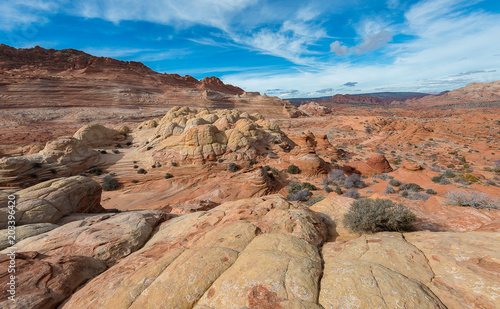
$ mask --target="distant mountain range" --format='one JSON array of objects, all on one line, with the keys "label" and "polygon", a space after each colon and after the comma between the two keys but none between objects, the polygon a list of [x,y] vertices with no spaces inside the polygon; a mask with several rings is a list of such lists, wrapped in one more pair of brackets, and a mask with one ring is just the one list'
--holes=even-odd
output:
[{"label": "distant mountain range", "polygon": [[400,101],[402,102],[408,99],[416,99],[431,95],[427,93],[411,92],[380,92],[376,93],[352,94],[340,95],[342,94],[337,94],[333,96],[328,96],[312,98],[296,98],[286,99],[298,107],[302,103],[308,102],[329,103],[363,103],[383,105],[392,103],[394,101]]}]

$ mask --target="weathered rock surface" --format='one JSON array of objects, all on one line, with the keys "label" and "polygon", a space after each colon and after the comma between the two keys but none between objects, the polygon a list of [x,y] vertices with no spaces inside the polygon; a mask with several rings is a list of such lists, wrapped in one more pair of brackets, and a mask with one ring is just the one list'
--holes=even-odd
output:
[{"label": "weathered rock surface", "polygon": [[328,227],[328,241],[334,241],[340,236],[354,236],[357,235],[345,228],[342,222],[344,216],[349,210],[350,206],[355,199],[340,196],[335,193],[330,193],[326,198],[310,207],[310,209],[321,214],[323,220]]},{"label": "weathered rock surface", "polygon": [[100,216],[90,216],[86,219],[69,223],[46,233],[23,240],[17,243],[17,252],[30,251],[34,251],[52,256],[57,255],[64,256],[75,255],[92,257],[105,262],[110,265],[140,248],[149,238],[155,226],[166,219],[167,215],[160,211],[149,210],[145,211],[130,212]]},{"label": "weathered rock surface", "polygon": [[[316,265],[310,272],[319,276],[320,268],[316,246],[320,245],[326,237],[326,229],[317,214],[305,208],[297,207],[279,196],[270,196],[263,198],[250,199],[225,203],[207,212],[198,212],[172,219],[162,224],[157,232],[143,248],[124,259],[73,295],[63,307],[68,308],[80,307],[95,308],[141,308],[155,305],[170,308],[190,308],[204,295],[215,280],[241,258],[238,253],[243,252],[258,234],[274,233],[255,243],[248,252],[248,256],[256,254],[261,256],[270,251],[264,249],[271,244],[270,250],[277,249],[285,252],[277,253],[270,259],[275,267],[282,266],[278,261],[289,261],[294,260],[293,265]],[[308,291],[314,296],[314,278],[308,278],[295,270],[289,273],[287,284],[283,283],[282,293],[287,288],[299,295],[308,295],[302,288],[308,282]],[[248,299],[250,303],[258,301],[257,294],[261,292],[267,293],[268,287],[261,291],[266,277],[261,275],[262,285],[253,287],[255,296]],[[289,299],[297,303],[300,300],[291,295]],[[296,243],[299,248],[293,249]],[[308,248],[306,253],[300,252]],[[286,268],[281,268],[284,274]]]},{"label": "weathered rock surface", "polygon": [[[19,191],[14,194],[18,197],[16,200],[17,209],[16,214],[16,224],[20,225],[38,223],[55,223],[64,216],[73,213],[90,213],[101,212],[104,210],[100,204],[102,190],[99,184],[95,181],[87,177],[81,176],[74,176],[74,177],[54,179],[39,184]],[[7,194],[0,191],[0,228],[5,229],[7,226],[8,211],[7,204]]]},{"label": "weathered rock surface", "polygon": [[123,127],[119,130],[111,129],[99,124],[90,124],[82,127],[75,133],[73,137],[84,142],[86,144],[94,147],[110,145],[118,141],[122,141],[126,139],[125,135],[129,130],[127,126]]},{"label": "weathered rock surface", "polygon": [[21,308],[42,309],[56,308],[61,303],[83,284],[90,279],[103,272],[107,268],[104,262],[89,257],[77,256],[49,256],[40,254],[36,252],[16,253],[15,293],[16,292],[15,302],[6,298],[11,295],[8,291],[10,275],[7,270],[11,259],[7,254],[0,254],[0,283],[3,287],[0,292],[0,307],[17,309]]},{"label": "weathered rock surface", "polygon": [[0,160],[0,186],[17,186],[25,183],[30,184],[37,183],[42,179],[48,179],[56,177],[64,177],[76,175],[88,169],[99,162],[99,153],[91,148],[85,143],[72,137],[61,137],[56,140],[47,143],[44,149],[37,154],[15,157],[5,157]]},{"label": "weathered rock surface", "polygon": [[384,155],[380,154],[376,154],[365,161],[359,161],[351,162],[345,165],[353,168],[358,171],[363,175],[368,176],[385,173],[393,171],[392,167]]},{"label": "weathered rock surface", "polygon": [[[250,114],[236,110],[222,110],[210,111],[206,109],[191,109],[187,107],[174,107],[157,123],[154,132],[149,133],[148,143],[143,150],[151,153],[154,160],[160,162],[175,161],[198,162],[213,161],[220,159],[235,161],[248,160],[267,155],[269,151],[267,145],[274,141],[282,143],[284,148],[290,148],[292,143],[276,124],[266,120],[259,114]],[[147,128],[146,123],[138,127]]]},{"label": "weathered rock surface", "polygon": [[422,166],[419,164],[415,162],[409,161],[404,161],[401,163],[403,168],[410,171],[417,171],[422,169]]},{"label": "weathered rock surface", "polygon": [[[15,242],[18,243],[24,239],[44,233],[52,230],[59,227],[59,225],[50,223],[39,223],[35,224],[29,224],[16,227],[15,234]],[[9,240],[8,238],[9,234],[7,229],[3,230],[0,230],[0,251],[10,246]]]}]

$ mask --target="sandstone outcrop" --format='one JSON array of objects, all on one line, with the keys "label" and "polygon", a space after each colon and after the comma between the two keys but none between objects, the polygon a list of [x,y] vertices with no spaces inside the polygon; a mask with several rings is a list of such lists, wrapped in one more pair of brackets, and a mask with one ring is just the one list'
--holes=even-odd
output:
[{"label": "sandstone outcrop", "polygon": [[422,166],[419,164],[415,162],[409,161],[404,161],[401,163],[403,168],[410,171],[417,171],[422,169]]},{"label": "sandstone outcrop", "polygon": [[93,166],[99,162],[99,153],[91,148],[82,141],[71,137],[61,137],[56,140],[47,143],[43,150],[37,154],[15,157],[5,157],[0,160],[0,186],[18,186],[24,184],[32,184],[40,182],[43,179],[49,179],[57,177],[65,177],[79,174]]},{"label": "sandstone outcrop", "polygon": [[93,147],[97,147],[110,145],[119,141],[122,141],[126,139],[126,134],[130,130],[125,126],[118,129],[120,130],[111,129],[99,124],[90,124],[82,127],[75,133],[73,137],[84,142],[86,144]]},{"label": "sandstone outcrop", "polygon": [[270,152],[265,148],[275,141],[284,145],[283,147],[289,147],[292,143],[276,124],[266,120],[259,114],[250,114],[236,110],[222,110],[210,111],[206,109],[192,109],[185,107],[174,107],[158,122],[154,131],[150,135],[147,146],[144,150],[152,153],[154,160],[160,162],[177,161],[196,162],[215,161],[219,159],[234,161],[238,161],[255,159],[260,156],[265,156]]},{"label": "sandstone outcrop", "polygon": [[[14,194],[17,196],[16,203],[16,224],[20,225],[38,223],[56,223],[64,216],[73,213],[90,213],[101,212],[104,210],[100,204],[101,194],[102,190],[99,184],[90,178],[82,176],[75,176],[73,177],[56,179],[47,181],[19,191]],[[4,230],[7,226],[8,211],[7,193],[0,192],[0,228]]]},{"label": "sandstone outcrop", "polygon": [[390,164],[383,154],[377,154],[364,161],[355,161],[345,165],[350,167],[359,172],[363,175],[368,176],[380,174],[390,172],[394,171],[393,170]]},{"label": "sandstone outcrop", "polygon": [[149,210],[96,216],[89,216],[82,220],[74,221],[42,234],[20,241],[16,244],[17,252],[33,251],[52,256],[67,256],[74,255],[91,257],[102,261],[110,265],[140,248],[149,238],[155,226],[167,218],[166,214],[160,211]]},{"label": "sandstone outcrop", "polygon": [[299,167],[303,174],[310,176],[316,176],[324,174],[327,174],[330,169],[329,165],[321,158],[320,158],[316,152],[316,148],[317,144],[316,138],[312,132],[306,132],[308,133],[303,133],[297,141],[298,146],[293,149],[290,153],[290,162],[295,165]]},{"label": "sandstone outcrop", "polygon": [[342,220],[345,214],[348,212],[351,205],[355,200],[351,198],[340,196],[335,193],[330,193],[326,198],[310,207],[310,209],[321,214],[323,221],[327,225],[328,229],[328,241],[335,241],[338,237],[353,236],[358,234],[353,233],[344,227]]},{"label": "sandstone outcrop", "polygon": [[[15,239],[17,243],[24,239],[44,233],[52,230],[59,227],[59,225],[50,223],[38,223],[36,224],[28,224],[16,227]],[[10,246],[9,240],[8,235],[9,237],[8,229],[3,229],[5,230],[0,230],[0,251]]]}]

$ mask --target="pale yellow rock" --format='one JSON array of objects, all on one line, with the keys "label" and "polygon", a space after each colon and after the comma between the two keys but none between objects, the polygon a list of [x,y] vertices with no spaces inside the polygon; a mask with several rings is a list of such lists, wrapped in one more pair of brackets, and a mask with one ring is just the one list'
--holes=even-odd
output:
[{"label": "pale yellow rock", "polygon": [[311,210],[321,213],[325,223],[328,225],[329,237],[329,241],[335,241],[336,238],[340,236],[352,236],[356,235],[344,227],[343,222],[344,215],[349,211],[350,205],[356,200],[350,198],[339,196],[335,193],[330,193],[326,198],[310,207]]},{"label": "pale yellow rock", "polygon": [[125,140],[125,136],[117,130],[111,129],[99,124],[90,124],[82,127],[75,133],[73,137],[77,139],[81,140],[87,144],[95,147],[102,146],[110,145],[117,141]]}]

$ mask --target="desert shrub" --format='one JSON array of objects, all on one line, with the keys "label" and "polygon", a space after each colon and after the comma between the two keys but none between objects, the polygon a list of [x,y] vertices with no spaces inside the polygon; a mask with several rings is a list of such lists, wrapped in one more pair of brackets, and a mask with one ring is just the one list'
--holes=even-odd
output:
[{"label": "desert shrub", "polygon": [[343,170],[337,169],[335,169],[331,171],[328,176],[329,181],[331,181],[336,183],[339,185],[343,185],[344,182],[346,178],[345,173]]},{"label": "desert shrub", "polygon": [[167,173],[164,177],[165,179],[169,179],[174,177],[171,173]]},{"label": "desert shrub", "polygon": [[255,159],[251,159],[250,162],[251,165],[259,164],[257,163],[259,162]]},{"label": "desert shrub", "polygon": [[499,174],[500,172],[500,164],[496,164],[491,167],[491,171],[496,173]]},{"label": "desert shrub", "polygon": [[107,154],[107,151],[105,150],[101,150],[100,153],[103,154]]},{"label": "desert shrub", "polygon": [[359,192],[355,189],[352,188],[347,191],[343,193],[343,196],[350,198],[356,199],[360,198],[360,196]]},{"label": "desert shrub", "polygon": [[138,165],[134,165],[133,168],[135,169],[139,167]]},{"label": "desert shrub", "polygon": [[136,172],[139,174],[147,174],[147,171],[145,169],[141,168]]},{"label": "desert shrub", "polygon": [[279,171],[275,168],[271,168],[271,173],[274,175],[279,175]]},{"label": "desert shrub", "polygon": [[288,194],[287,198],[290,200],[295,201],[307,201],[310,195],[312,195],[312,194],[309,190],[305,189],[306,190],[300,190],[294,193],[292,193]]},{"label": "desert shrub", "polygon": [[445,179],[444,175],[439,175],[437,176],[433,176],[431,179],[431,181],[435,183],[439,183],[444,179]]},{"label": "desert shrub", "polygon": [[456,177],[452,180],[456,183],[458,183],[466,186],[467,185],[470,183],[465,179],[461,177]]},{"label": "desert shrub", "polygon": [[311,199],[306,202],[306,206],[311,206],[325,199],[324,198],[322,195],[320,195],[316,197]]},{"label": "desert shrub", "polygon": [[133,142],[129,141],[125,144],[128,146],[132,145],[132,143]]},{"label": "desert shrub", "polygon": [[344,187],[348,189],[353,188],[362,188],[367,187],[366,183],[363,182],[358,174],[352,174],[346,178],[344,182]]},{"label": "desert shrub", "polygon": [[117,149],[112,149],[112,152],[115,154],[117,154],[121,152]]},{"label": "desert shrub", "polygon": [[291,164],[292,165],[288,166],[287,171],[289,174],[299,174],[301,172],[299,168],[299,167],[295,166],[297,165]]},{"label": "desert shrub", "polygon": [[307,189],[311,191],[317,190],[318,188],[314,185],[308,182],[304,182],[303,184],[302,182],[302,188]]},{"label": "desert shrub", "polygon": [[443,175],[444,177],[449,178],[454,178],[456,176],[454,172],[452,170],[448,169],[443,173]]},{"label": "desert shrub", "polygon": [[420,200],[427,201],[430,197],[430,196],[422,192],[412,192],[407,198],[411,200]]},{"label": "desert shrub", "polygon": [[418,184],[412,183],[407,183],[400,185],[399,189],[403,191],[408,190],[408,191],[417,192],[425,190],[420,186]]},{"label": "desert shrub", "polygon": [[133,161],[134,164],[138,163],[138,161]]},{"label": "desert shrub", "polygon": [[49,171],[53,174],[57,174],[57,169],[53,168],[52,167]]},{"label": "desert shrub", "polygon": [[178,163],[176,162],[171,162],[171,166],[176,167],[178,166]]},{"label": "desert shrub", "polygon": [[101,168],[96,166],[92,166],[88,171],[88,173],[96,175],[100,175],[102,174],[102,170]]},{"label": "desert shrub", "polygon": [[466,191],[450,190],[443,196],[447,199],[446,204],[467,207],[473,207],[479,209],[494,209],[499,208],[499,203],[498,199],[492,198],[487,194],[482,192],[474,191]]},{"label": "desert shrub", "polygon": [[119,186],[117,180],[110,175],[106,175],[102,180],[102,189],[105,191],[111,191],[116,190]]},{"label": "desert shrub", "polygon": [[140,181],[133,179],[135,180],[131,180],[131,183],[137,183]]},{"label": "desert shrub", "polygon": [[492,186],[496,186],[496,183],[492,180],[489,179],[485,181],[485,183]]},{"label": "desert shrub", "polygon": [[394,231],[401,232],[410,230],[414,221],[416,220],[416,216],[406,207],[402,204],[397,204],[388,199],[375,199],[363,198],[352,203],[349,210],[344,217],[343,223],[350,231],[361,233],[375,233],[383,231]]},{"label": "desert shrub", "polygon": [[324,186],[323,189],[326,193],[330,193],[333,192],[333,189],[328,186]]},{"label": "desert shrub", "polygon": [[146,148],[148,152],[150,150],[154,147],[151,146],[149,146]]},{"label": "desert shrub", "polygon": [[238,171],[239,168],[238,167],[236,163],[232,162],[230,164],[229,162],[228,170],[232,172],[234,172]]},{"label": "desert shrub", "polygon": [[373,175],[370,177],[378,179],[385,181],[390,180],[388,179],[393,179],[393,176],[391,176],[385,173],[383,173],[379,175]]},{"label": "desert shrub", "polygon": [[397,165],[401,164],[402,160],[400,159],[395,159],[391,162],[395,165]]},{"label": "desert shrub", "polygon": [[245,167],[248,169],[252,169],[253,167],[253,165],[249,164]]},{"label": "desert shrub", "polygon": [[437,194],[435,190],[430,188],[431,189],[426,189],[425,192],[427,194],[433,195]]},{"label": "desert shrub", "polygon": [[42,163],[38,162],[33,162],[32,164],[32,168],[37,169],[42,167]]},{"label": "desert shrub", "polygon": [[150,166],[153,168],[154,168],[158,167],[155,165]]},{"label": "desert shrub", "polygon": [[335,191],[336,194],[341,195],[343,194],[343,192],[340,186],[336,186]]},{"label": "desert shrub", "polygon": [[269,165],[265,165],[264,167],[263,165],[263,169],[266,171],[271,171],[271,167]]},{"label": "desert shrub", "polygon": [[389,182],[389,185],[396,187],[398,187],[402,184],[401,181],[395,179],[391,179]]},{"label": "desert shrub", "polygon": [[302,186],[298,183],[296,182],[292,182],[288,185],[287,190],[287,192],[290,193],[295,193],[301,190],[302,190]]},{"label": "desert shrub", "polygon": [[122,148],[122,145],[119,143],[118,143],[114,146],[117,148]]},{"label": "desert shrub", "polygon": [[384,191],[385,194],[395,194],[396,192],[394,188],[392,186],[388,185],[387,185]]},{"label": "desert shrub", "polygon": [[470,184],[475,183],[479,181],[479,178],[470,174],[460,174],[456,177],[459,178],[461,178],[467,182],[467,184]]},{"label": "desert shrub", "polygon": [[445,178],[442,178],[439,182],[440,185],[448,185],[452,183],[447,179]]},{"label": "desert shrub", "polygon": [[410,191],[406,190],[402,190],[399,195],[400,196],[406,198],[407,198],[411,195]]},{"label": "desert shrub", "polygon": [[276,154],[272,152],[269,152],[268,155],[269,158],[272,159],[276,158]]}]

